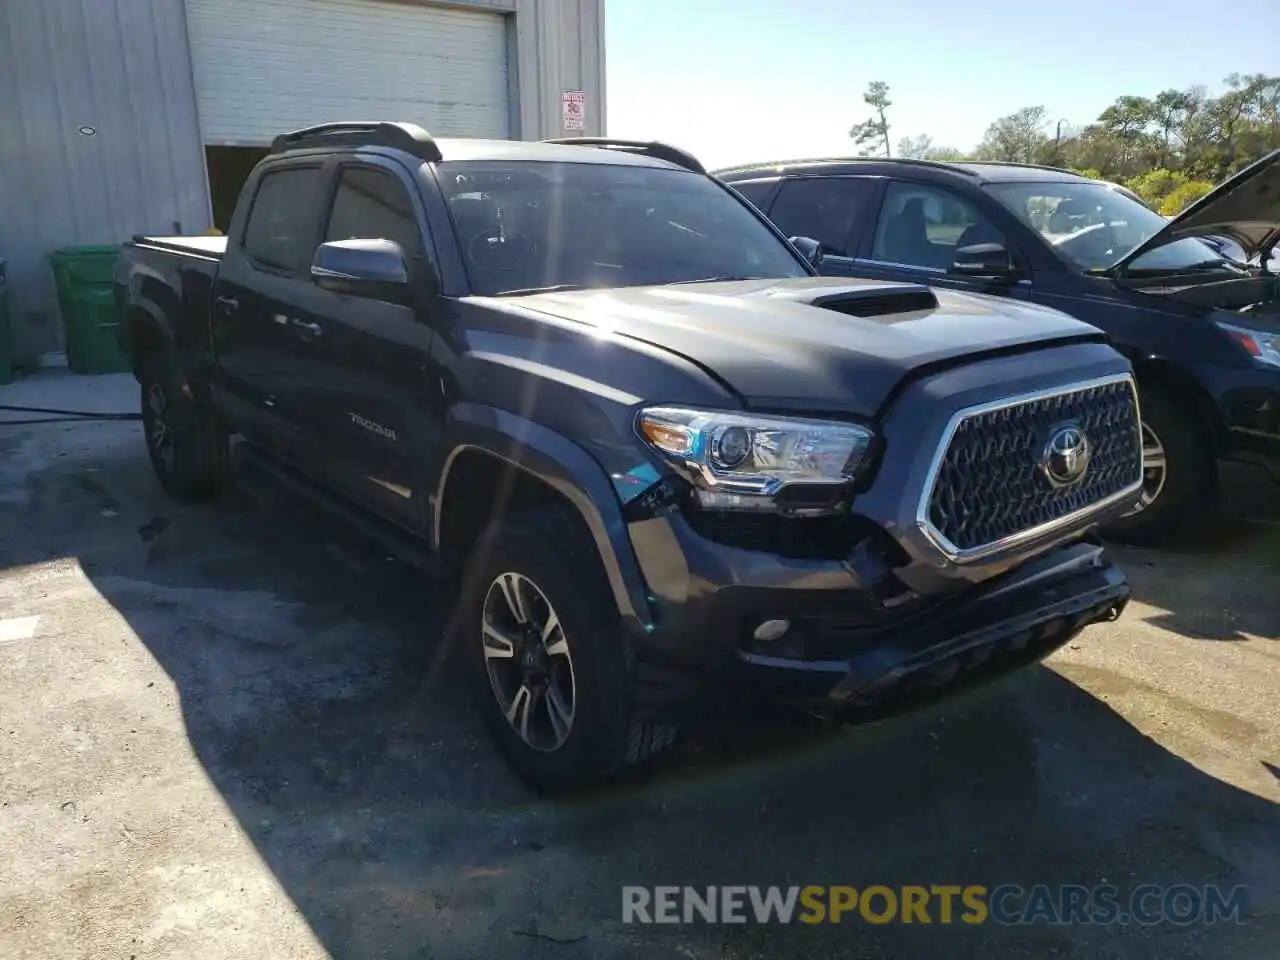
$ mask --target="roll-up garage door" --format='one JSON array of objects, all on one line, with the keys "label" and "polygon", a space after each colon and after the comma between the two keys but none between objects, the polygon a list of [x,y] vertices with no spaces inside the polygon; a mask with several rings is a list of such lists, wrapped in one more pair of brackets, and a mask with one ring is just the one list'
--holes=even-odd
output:
[{"label": "roll-up garage door", "polygon": [[506,18],[503,14],[384,0],[187,0],[188,24],[202,137],[206,145],[266,145],[280,132],[334,120],[396,119],[414,122],[441,136],[508,137],[510,128]]}]

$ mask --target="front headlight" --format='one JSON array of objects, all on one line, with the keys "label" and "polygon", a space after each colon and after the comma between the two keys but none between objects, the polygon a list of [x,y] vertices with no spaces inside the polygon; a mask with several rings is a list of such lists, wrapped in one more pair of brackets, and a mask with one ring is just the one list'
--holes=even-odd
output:
[{"label": "front headlight", "polygon": [[828,512],[841,508],[867,459],[874,435],[868,428],[846,423],[672,407],[655,407],[641,410],[636,426],[643,439],[692,482],[700,505],[713,510],[769,510],[801,515]]},{"label": "front headlight", "polygon": [[1219,321],[1218,326],[1235,340],[1256,360],[1269,366],[1280,367],[1280,334],[1271,333],[1239,327]]}]

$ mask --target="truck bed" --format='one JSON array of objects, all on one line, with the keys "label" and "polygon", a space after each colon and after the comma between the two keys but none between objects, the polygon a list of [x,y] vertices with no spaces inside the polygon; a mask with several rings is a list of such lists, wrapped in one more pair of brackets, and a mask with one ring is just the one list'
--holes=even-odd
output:
[{"label": "truck bed", "polygon": [[114,294],[122,319],[119,329],[120,344],[127,356],[134,358],[134,341],[139,327],[151,330],[153,341],[158,335],[183,362],[187,370],[195,369],[201,358],[212,358],[212,321],[213,291],[227,246],[226,238],[221,236],[138,236],[124,245],[114,271]]},{"label": "truck bed", "polygon": [[132,238],[135,245],[148,246],[183,254],[219,259],[225,254],[227,240],[226,236],[147,236],[139,235]]}]

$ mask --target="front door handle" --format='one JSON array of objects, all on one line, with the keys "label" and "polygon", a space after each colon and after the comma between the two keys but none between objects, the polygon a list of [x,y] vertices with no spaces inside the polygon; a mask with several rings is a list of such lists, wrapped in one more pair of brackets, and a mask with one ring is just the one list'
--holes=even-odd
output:
[{"label": "front door handle", "polygon": [[234,314],[239,308],[239,303],[235,298],[224,296],[220,296],[215,299],[215,304],[222,313],[226,315]]},{"label": "front door handle", "polygon": [[313,322],[309,322],[294,318],[291,322],[294,327],[303,337],[308,339],[320,336],[324,329],[317,323]]}]

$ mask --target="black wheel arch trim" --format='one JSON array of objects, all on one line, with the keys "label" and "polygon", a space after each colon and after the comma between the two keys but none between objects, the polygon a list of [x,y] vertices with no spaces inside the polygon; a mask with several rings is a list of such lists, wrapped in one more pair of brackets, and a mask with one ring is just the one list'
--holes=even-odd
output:
[{"label": "black wheel arch trim", "polygon": [[120,338],[136,378],[140,375],[138,358],[135,354],[137,327],[144,327],[155,332],[159,340],[170,350],[175,344],[174,334],[170,323],[162,307],[154,300],[148,297],[138,296],[130,300],[122,315],[121,334]]},{"label": "black wheel arch trim", "polygon": [[1179,364],[1157,354],[1141,354],[1121,349],[1131,361],[1140,392],[1144,386],[1162,391],[1169,400],[1196,418],[1199,426],[1212,446],[1209,453],[1220,457],[1231,443],[1225,416],[1215,400],[1196,377]]},{"label": "black wheel arch trim", "polygon": [[590,533],[602,562],[620,615],[633,627],[647,633],[655,627],[643,579],[631,542],[620,502],[605,470],[586,450],[561,434],[507,411],[488,406],[464,403],[452,407],[448,416],[439,475],[429,499],[429,541],[433,550],[440,550],[444,500],[451,471],[459,455],[472,450],[503,461],[530,475],[559,494],[579,512]]}]

